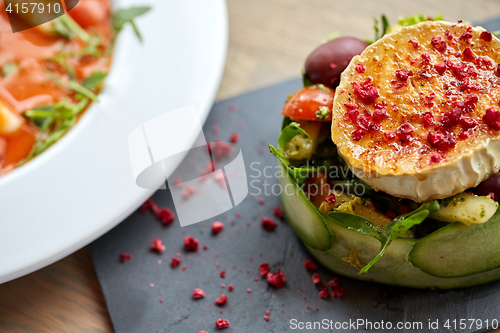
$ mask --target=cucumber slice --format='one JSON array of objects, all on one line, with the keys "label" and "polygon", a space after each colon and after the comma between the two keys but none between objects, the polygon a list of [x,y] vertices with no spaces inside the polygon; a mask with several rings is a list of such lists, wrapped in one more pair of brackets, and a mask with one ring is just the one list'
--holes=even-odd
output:
[{"label": "cucumber slice", "polygon": [[[319,213],[291,178],[287,172],[283,172],[280,179],[283,190],[281,198],[288,221],[311,254],[323,265],[334,272],[356,279],[415,288],[448,289],[473,286],[490,282],[500,279],[500,269],[494,269],[489,271],[468,276],[453,278],[446,278],[433,276],[412,265],[407,259],[410,252],[415,247],[422,247],[415,245],[436,234],[434,233],[421,240],[403,238],[395,239],[391,244],[382,258],[365,274],[358,274],[359,269],[342,260],[354,252],[360,264],[364,266],[376,256],[380,249],[380,242],[371,236],[362,234],[355,230],[350,230],[341,224],[344,220],[338,222],[325,214]],[[459,239],[455,244],[465,249],[460,253],[455,253],[455,259],[459,262],[465,258],[474,250],[476,259],[481,257],[490,250],[481,246],[479,251],[477,246],[481,243],[486,244],[481,238],[477,244],[464,244]],[[498,238],[500,231],[500,222],[490,224],[489,229],[491,233],[496,235],[488,238]],[[474,225],[470,227],[460,224],[454,224],[449,226],[468,228],[484,227],[500,217],[496,215],[485,225]],[[419,256],[421,263],[428,263],[433,257]],[[431,256],[435,245],[427,247]],[[342,214],[337,214],[335,219],[342,219]],[[498,250],[496,255],[500,257]]]},{"label": "cucumber slice", "polygon": [[423,238],[416,243],[409,255],[408,259],[411,264],[430,275],[447,278],[468,276],[495,269],[500,267],[500,244],[497,242],[500,237],[500,211],[497,211],[489,221],[485,223],[468,226],[461,224],[451,224]]},{"label": "cucumber slice", "polygon": [[283,168],[283,177],[280,178],[280,183],[283,189],[282,202],[286,217],[292,227],[303,243],[314,249],[325,251],[331,248],[332,244],[331,240],[332,236],[329,231],[322,217],[318,213],[316,208],[305,195],[301,189],[297,186],[287,171],[286,167],[281,164]]}]

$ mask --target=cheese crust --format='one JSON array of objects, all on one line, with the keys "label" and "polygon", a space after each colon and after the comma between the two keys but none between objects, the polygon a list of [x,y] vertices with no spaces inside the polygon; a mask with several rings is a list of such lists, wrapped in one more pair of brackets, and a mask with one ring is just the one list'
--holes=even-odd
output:
[{"label": "cheese crust", "polygon": [[482,28],[441,21],[427,21],[387,35],[365,49],[362,54],[353,58],[347,68],[342,74],[339,86],[336,90],[332,114],[332,139],[353,173],[374,188],[395,196],[421,202],[448,197],[475,186],[500,169],[500,71],[498,65],[500,61],[500,41]]}]

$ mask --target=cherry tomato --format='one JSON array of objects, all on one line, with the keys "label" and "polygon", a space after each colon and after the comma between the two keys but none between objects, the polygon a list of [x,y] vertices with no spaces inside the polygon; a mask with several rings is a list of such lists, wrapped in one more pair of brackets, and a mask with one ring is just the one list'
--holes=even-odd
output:
[{"label": "cherry tomato", "polygon": [[106,1],[98,0],[80,0],[76,6],[67,13],[83,28],[101,23],[109,16],[109,6]]},{"label": "cherry tomato", "polygon": [[323,86],[309,86],[301,89],[294,93],[286,103],[281,112],[284,116],[296,119],[314,121],[332,121],[331,113],[333,105],[334,90]]}]

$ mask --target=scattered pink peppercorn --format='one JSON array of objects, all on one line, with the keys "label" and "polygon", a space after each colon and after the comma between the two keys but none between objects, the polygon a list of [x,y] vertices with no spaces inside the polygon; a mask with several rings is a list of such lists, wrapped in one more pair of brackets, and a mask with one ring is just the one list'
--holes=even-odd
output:
[{"label": "scattered pink peppercorn", "polygon": [[443,37],[437,36],[431,38],[431,44],[434,48],[440,52],[444,52],[446,50],[447,46],[446,41],[445,41],[441,38]]},{"label": "scattered pink peppercorn", "polygon": [[314,273],[312,276],[312,280],[313,284],[317,284],[321,282],[321,278],[319,274],[318,273]]},{"label": "scattered pink peppercorn", "polygon": [[373,113],[373,121],[378,122],[380,122],[387,118],[389,116],[386,111],[386,108],[384,107],[380,108],[376,108]]},{"label": "scattered pink peppercorn", "polygon": [[329,203],[331,204],[335,204],[336,200],[335,194],[331,193],[324,199],[324,201]]},{"label": "scattered pink peppercorn", "polygon": [[195,251],[198,249],[199,243],[197,239],[196,239],[192,236],[188,236],[184,238],[185,251]]},{"label": "scattered pink peppercorn", "polygon": [[156,238],[152,241],[151,245],[151,249],[156,252],[160,253],[164,251],[165,250],[165,246],[162,244],[162,240],[158,238]]},{"label": "scattered pink peppercorn", "polygon": [[440,74],[442,74],[446,71],[447,67],[445,62],[440,62],[442,63],[436,63],[434,66],[435,70]]},{"label": "scattered pink peppercorn", "polygon": [[205,294],[204,290],[200,289],[201,288],[196,288],[195,290],[194,288],[192,295],[194,299],[197,299],[202,298],[206,295]]},{"label": "scattered pink peppercorn", "polygon": [[375,99],[379,97],[379,94],[376,88],[372,84],[370,79],[366,79],[363,83],[359,84],[360,83],[354,82],[352,83],[353,87],[353,90],[356,95],[367,104],[371,104]]},{"label": "scattered pink peppercorn", "polygon": [[425,128],[427,128],[433,126],[435,123],[433,116],[434,115],[430,112],[426,112],[421,115],[421,118]]},{"label": "scattered pink peppercorn", "polygon": [[212,232],[213,234],[217,234],[223,230],[224,228],[224,224],[222,222],[218,221],[212,223]]},{"label": "scattered pink peppercorn", "polygon": [[144,214],[148,212],[150,208],[154,213],[157,209],[157,205],[153,202],[154,201],[150,198],[144,202],[140,207],[139,210]]},{"label": "scattered pink peppercorn", "polygon": [[285,218],[284,217],[284,213],[281,207],[280,206],[276,206],[273,210],[273,215],[278,218],[281,219]]},{"label": "scattered pink peppercorn", "polygon": [[433,163],[439,163],[443,158],[441,154],[437,153],[433,153],[430,158],[431,165]]},{"label": "scattered pink peppercorn", "polygon": [[490,129],[496,130],[500,130],[500,111],[495,110],[492,108],[488,108],[485,114],[482,119]]},{"label": "scattered pink peppercorn", "polygon": [[408,43],[411,43],[413,47],[413,48],[417,49],[419,46],[419,45],[418,41],[409,40]]},{"label": "scattered pink peppercorn", "polygon": [[428,141],[431,147],[436,148],[442,150],[446,150],[452,148],[456,145],[456,139],[449,135],[444,136],[444,135],[437,133],[429,132],[427,138]]},{"label": "scattered pink peppercorn", "polygon": [[476,59],[476,56],[472,50],[468,45],[464,50],[463,52],[464,58],[468,60],[473,61]]},{"label": "scattered pink peppercorn", "polygon": [[304,265],[307,271],[308,270],[313,270],[313,271],[317,269],[317,267],[315,263],[310,260],[306,260],[304,261]]},{"label": "scattered pink peppercorn", "polygon": [[269,316],[265,315],[263,317],[268,323],[269,319]]},{"label": "scattered pink peppercorn", "polygon": [[407,70],[401,69],[403,70],[398,69],[395,73],[397,77],[401,80],[405,81],[409,78],[407,77],[413,76],[413,72],[411,70]]},{"label": "scattered pink peppercorn", "polygon": [[170,209],[168,208],[161,208],[157,210],[156,214],[156,218],[162,222],[164,224],[168,224],[174,221],[174,215]]},{"label": "scattered pink peppercorn", "polygon": [[230,136],[230,142],[235,144],[236,143],[239,141],[239,134],[237,132],[233,132]]},{"label": "scattered pink peppercorn", "polygon": [[265,199],[263,198],[259,198],[258,201],[260,204],[264,204],[265,203]]},{"label": "scattered pink peppercorn", "polygon": [[265,217],[261,219],[261,226],[264,230],[269,231],[269,232],[274,230],[276,227],[277,225],[278,224],[267,217]]},{"label": "scattered pink peppercorn", "polygon": [[171,261],[171,266],[174,268],[178,267],[182,261],[180,258],[172,258]]},{"label": "scattered pink peppercorn", "polygon": [[259,266],[259,272],[261,276],[266,276],[268,274],[269,270],[269,263],[266,262],[260,265]]},{"label": "scattered pink peppercorn", "polygon": [[320,291],[318,295],[319,295],[320,298],[324,299],[328,298],[329,295],[328,290],[326,287],[324,288]]},{"label": "scattered pink peppercorn", "polygon": [[227,302],[228,299],[226,295],[224,294],[223,293],[220,297],[215,300],[215,303],[220,306],[224,306]]},{"label": "scattered pink peppercorn", "polygon": [[340,286],[340,279],[337,277],[334,278],[328,282],[328,285],[332,288]]},{"label": "scattered pink peppercorn", "polygon": [[283,273],[278,269],[279,270],[275,273],[273,273],[269,272],[266,276],[268,283],[277,289],[284,287],[285,283],[285,277]]},{"label": "scattered pink peppercorn", "polygon": [[462,34],[460,37],[460,39],[471,39],[473,35],[472,34],[472,27],[469,26]]},{"label": "scattered pink peppercorn", "polygon": [[362,64],[358,64],[355,66],[355,70],[359,73],[364,73],[366,71],[366,67]]},{"label": "scattered pink peppercorn", "polygon": [[491,32],[487,30],[488,31],[484,31],[480,34],[479,38],[483,40],[488,42],[492,40],[492,34]]},{"label": "scattered pink peppercorn", "polygon": [[341,298],[343,294],[343,289],[344,291],[343,287],[335,287],[332,292],[332,297],[334,298],[336,297]]},{"label": "scattered pink peppercorn", "polygon": [[233,291],[234,290],[234,286],[233,285],[229,285],[228,287],[228,291]]},{"label": "scattered pink peppercorn", "polygon": [[120,262],[122,262],[122,263],[132,258],[132,255],[128,253],[121,253],[120,256]]},{"label": "scattered pink peppercorn", "polygon": [[220,273],[220,277],[223,278],[225,278],[226,274],[226,271],[221,271]]},{"label": "scattered pink peppercorn", "polygon": [[229,327],[230,324],[228,320],[226,319],[218,319],[215,324],[218,329],[222,329],[228,327]]}]

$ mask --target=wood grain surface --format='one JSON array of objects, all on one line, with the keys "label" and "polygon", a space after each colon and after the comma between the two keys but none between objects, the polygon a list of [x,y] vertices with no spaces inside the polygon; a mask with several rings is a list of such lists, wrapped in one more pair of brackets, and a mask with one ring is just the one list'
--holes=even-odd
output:
[{"label": "wood grain surface", "polygon": [[[431,0],[412,1],[406,0],[352,0],[228,0],[228,8],[230,28],[228,54],[224,73],[217,98],[221,99],[300,75],[300,71],[306,57],[325,36],[334,31],[362,38],[373,38],[372,17],[385,13],[392,22],[396,22],[398,16],[417,13],[434,14],[440,11],[447,20],[454,21],[460,19],[476,22],[500,16],[500,2],[496,0],[443,0],[439,1]],[[0,332],[113,332],[112,327],[90,257],[85,248],[70,256],[41,270],[10,282],[0,285]]]}]

